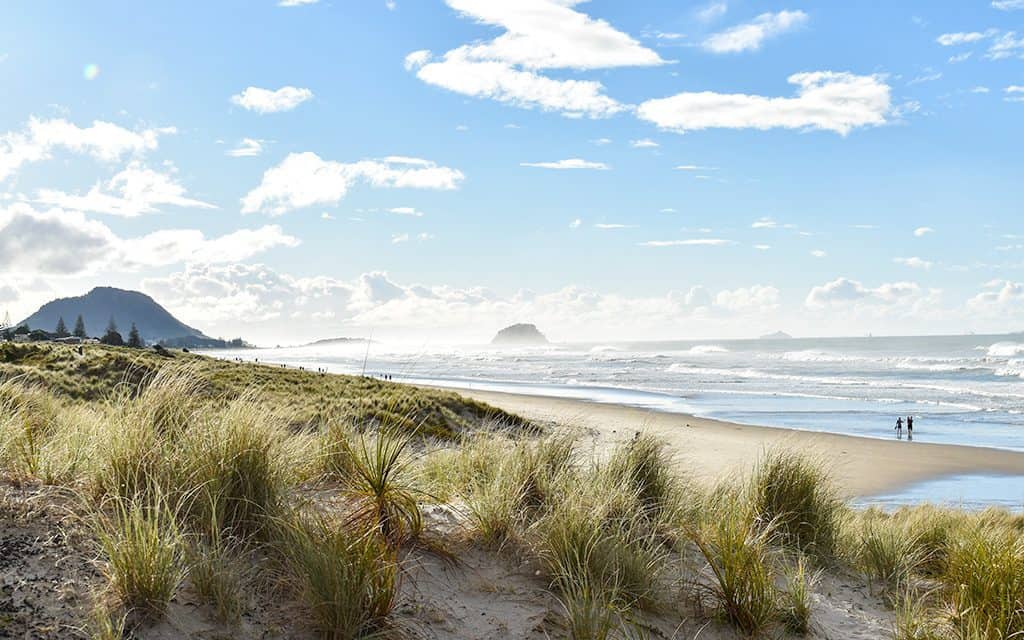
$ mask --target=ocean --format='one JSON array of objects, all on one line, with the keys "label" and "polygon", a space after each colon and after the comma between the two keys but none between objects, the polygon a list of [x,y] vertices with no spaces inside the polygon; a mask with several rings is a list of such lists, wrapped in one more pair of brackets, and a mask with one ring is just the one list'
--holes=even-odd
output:
[{"label": "ocean", "polygon": [[[396,381],[584,399],[680,412],[750,424],[832,432],[864,437],[894,439],[896,417],[914,415],[914,441],[990,447],[1024,451],[1024,334],[949,336],[577,343],[511,349],[486,346],[397,346],[376,342],[369,345],[357,343],[285,348],[210,352],[216,356],[326,369],[333,373],[391,374]],[[998,499],[1024,502],[1024,476],[1009,495]],[[943,499],[956,499],[956,487],[945,487]],[[978,485],[977,479],[952,485]],[[984,495],[969,498],[986,501]]]}]

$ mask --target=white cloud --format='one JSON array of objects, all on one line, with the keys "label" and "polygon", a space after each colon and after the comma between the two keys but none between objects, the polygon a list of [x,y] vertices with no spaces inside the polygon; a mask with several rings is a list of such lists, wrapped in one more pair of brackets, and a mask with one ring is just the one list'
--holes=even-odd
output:
[{"label": "white cloud", "polygon": [[550,69],[569,68],[578,70],[660,65],[666,63],[657,54],[603,20],[593,18],[571,8],[581,0],[518,0],[514,2],[495,2],[491,0],[446,0],[447,4],[464,16],[488,25],[505,29],[504,33],[490,41],[460,47],[465,59],[475,61],[496,61],[529,69]]},{"label": "white cloud", "polygon": [[315,4],[319,2],[319,0],[279,0],[278,6],[283,7],[295,7]]},{"label": "white cloud", "polygon": [[570,222],[569,227],[571,229],[577,229],[581,227],[582,223],[582,219],[578,218],[577,218]]},{"label": "white cloud", "polygon": [[994,316],[1003,319],[1010,317],[1019,317],[1024,311],[1024,283],[1000,279],[989,282],[984,285],[985,290],[968,300],[966,306],[972,313],[990,317]]},{"label": "white cloud", "polygon": [[410,237],[408,233],[402,233],[400,234],[393,234],[391,241],[394,244],[398,244],[405,243],[409,241]]},{"label": "white cloud", "polygon": [[393,214],[417,217],[422,217],[424,213],[412,207],[395,207],[388,209],[388,213],[389,212]]},{"label": "white cloud", "polygon": [[364,182],[375,188],[408,188],[450,190],[457,189],[465,177],[461,171],[437,165],[431,161],[401,156],[390,156],[380,160],[363,160],[349,164],[324,160],[312,152],[290,153],[280,164],[264,172],[260,184],[242,199],[242,213],[263,212],[272,215],[281,215],[293,210],[320,204],[336,205],[354,184]]},{"label": "white cloud", "polygon": [[805,300],[805,307],[818,310],[829,308],[870,310],[877,314],[894,312],[905,314],[912,314],[922,305],[933,303],[940,292],[933,290],[925,291],[917,283],[905,282],[885,283],[875,288],[870,288],[855,280],[842,277],[822,285],[813,287]]},{"label": "white cloud", "polygon": [[243,138],[237,147],[226,151],[225,154],[232,157],[253,157],[261,155],[264,150],[263,144],[264,140],[249,138]]},{"label": "white cloud", "polygon": [[970,91],[971,93],[976,94],[986,94],[990,92],[990,88],[983,86],[974,86]]},{"label": "white cloud", "polygon": [[588,70],[632,66],[652,66],[666,63],[658,54],[603,20],[595,19],[571,8],[581,0],[521,0],[504,3],[487,0],[447,0],[448,4],[462,15],[487,25],[504,29],[502,34],[491,40],[460,46],[435,60],[429,51],[416,51],[406,56],[405,65],[423,81],[464,95],[487,98],[525,108],[539,108],[571,116],[606,117],[625,110],[624,106],[604,94],[601,82],[584,80],[557,80],[538,73],[539,70],[556,69]]},{"label": "white cloud", "polygon": [[810,251],[810,256],[817,258],[823,258],[827,256],[827,252],[823,250],[819,249],[814,250]]},{"label": "white cloud", "polygon": [[329,221],[334,220],[335,218],[331,213],[327,212],[323,212],[321,215],[321,219]]},{"label": "white cloud", "polygon": [[660,146],[657,142],[649,138],[644,138],[642,139],[634,140],[629,143],[634,148],[656,148]]},{"label": "white cloud", "polygon": [[287,235],[278,226],[267,226],[257,229],[243,229],[220,237],[208,238],[198,230],[168,229],[133,238],[121,238],[100,222],[86,219],[82,213],[55,208],[47,211],[37,211],[25,203],[16,203],[5,209],[0,209],[0,272],[28,275],[72,276],[95,272],[171,265],[185,262],[202,263],[232,262],[247,259],[275,247],[293,247],[299,244],[298,239]]},{"label": "white cloud", "polygon": [[183,263],[206,264],[232,263],[242,261],[277,247],[294,248],[301,243],[297,238],[287,235],[278,225],[269,225],[255,229],[243,229],[216,238],[207,238],[203,232],[191,229],[185,230],[169,229],[159,231],[123,242],[121,248],[121,263],[131,268],[154,267]]},{"label": "white cloud", "polygon": [[913,235],[916,237],[922,237],[928,234],[935,233],[935,231],[932,227],[922,226],[924,227],[919,227],[914,230]]},{"label": "white cloud", "polygon": [[248,110],[262,114],[283,112],[292,110],[304,102],[313,98],[313,92],[306,88],[299,88],[292,86],[286,86],[273,90],[251,86],[244,89],[241,93],[231,97],[231,102]]},{"label": "white cloud", "polygon": [[1024,86],[1012,85],[1004,89],[1005,94],[1004,100],[1008,102],[1024,102]]},{"label": "white cloud", "polygon": [[995,38],[992,44],[986,53],[986,57],[992,60],[1001,60],[1015,57],[1024,59],[1024,36],[1018,37],[1014,31],[1008,31]]},{"label": "white cloud", "polygon": [[734,53],[759,49],[765,40],[783,34],[806,24],[809,19],[809,15],[799,10],[792,11],[784,10],[777,13],[765,13],[758,16],[751,22],[734,26],[721,32],[713,34],[706,38],[702,44],[703,48],[714,53]]},{"label": "white cloud", "polygon": [[822,71],[790,75],[788,81],[798,87],[796,98],[778,98],[741,94],[721,94],[712,92],[682,93],[667,98],[648,100],[640,105],[637,112],[639,118],[652,122],[662,128],[678,132],[711,128],[755,128],[760,129],[783,128],[830,130],[844,136],[857,127],[883,125],[893,110],[890,89],[881,75],[859,76],[843,72]]},{"label": "white cloud", "polygon": [[966,51],[958,54],[953,55],[948,58],[948,62],[952,64],[963,62],[971,58],[974,53],[970,51]]},{"label": "white cloud", "polygon": [[974,32],[964,32],[946,33],[941,35],[936,38],[936,42],[943,46],[956,46],[964,44],[974,43],[985,39],[993,35],[988,32]]},{"label": "white cloud", "polygon": [[636,228],[636,225],[632,225],[617,223],[596,223],[594,226],[595,228],[603,230],[615,230],[631,228]]},{"label": "white cloud", "polygon": [[668,207],[667,208],[663,208],[658,211],[661,213],[676,213],[676,209]]},{"label": "white cloud", "polygon": [[762,217],[757,220],[751,224],[751,228],[758,229],[772,229],[777,228],[781,225],[776,221],[769,217]]},{"label": "white cloud", "polygon": [[613,141],[608,138],[597,138],[599,139],[594,139],[589,142],[599,146],[603,146],[611,143]]},{"label": "white cloud", "polygon": [[594,170],[607,170],[611,168],[604,163],[584,160],[579,158],[571,158],[557,161],[539,162],[522,162],[519,166],[560,170],[577,170],[581,169]]},{"label": "white cloud", "polygon": [[717,2],[712,2],[696,12],[697,19],[704,23],[712,22],[721,18],[728,12],[728,6],[726,2],[719,1]]},{"label": "white cloud", "polygon": [[913,257],[899,257],[892,259],[896,263],[912,268],[927,270],[931,269],[934,263],[915,256]]},{"label": "white cloud", "polygon": [[765,244],[757,244],[752,246],[756,249],[760,251],[766,251],[771,249],[771,245]]},{"label": "white cloud", "polygon": [[772,286],[755,285],[751,287],[720,291],[715,297],[715,305],[723,309],[739,313],[763,312],[775,309],[779,306],[780,298],[780,293],[778,289]]},{"label": "white cloud", "polygon": [[716,238],[698,238],[696,239],[670,240],[657,240],[647,241],[639,243],[640,246],[653,247],[697,246],[722,246],[734,244],[734,242],[726,239]]},{"label": "white cloud", "polygon": [[64,119],[51,119],[47,120],[31,117],[23,131],[10,131],[0,136],[0,180],[7,178],[23,165],[50,159],[54,150],[61,149],[87,155],[104,162],[113,162],[127,155],[139,155],[157,148],[160,136],[177,133],[175,127],[152,128],[133,131],[108,122],[94,121],[89,127],[80,127]]},{"label": "white cloud", "polygon": [[611,116],[626,110],[625,106],[604,94],[604,87],[600,82],[584,80],[555,80],[530,70],[519,70],[500,62],[477,62],[465,60],[459,49],[447,53],[442,61],[427,63],[417,69],[417,77],[425,82],[465,95],[490,99],[523,108],[539,108],[545,111],[557,111],[571,117],[584,117],[599,118]]},{"label": "white cloud", "polygon": [[128,217],[134,217],[159,211],[159,207],[167,205],[175,207],[198,209],[217,209],[216,205],[186,197],[186,189],[173,177],[173,169],[169,172],[161,172],[149,168],[135,160],[104,184],[95,184],[85,195],[71,194],[57,190],[44,189],[37,191],[35,200],[41,203],[67,209]]},{"label": "white cloud", "polygon": [[703,166],[691,164],[685,165],[679,165],[674,167],[675,170],[686,171],[712,171],[717,170],[717,167],[713,167]]},{"label": "white cloud", "polygon": [[935,81],[941,79],[943,76],[942,72],[930,70],[921,75],[917,76],[908,82],[908,85],[915,85]]},{"label": "white cloud", "polygon": [[1024,9],[1024,0],[994,0],[990,3],[992,7],[1001,10],[1008,11]]}]

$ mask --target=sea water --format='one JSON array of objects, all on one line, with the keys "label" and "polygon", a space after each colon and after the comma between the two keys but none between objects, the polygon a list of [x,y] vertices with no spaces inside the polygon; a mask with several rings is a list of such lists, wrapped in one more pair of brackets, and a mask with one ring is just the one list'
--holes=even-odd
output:
[{"label": "sea water", "polygon": [[[413,348],[377,343],[356,343],[273,349],[221,351],[210,354],[325,369],[335,373],[389,374],[399,381],[563,397],[631,405],[745,423],[889,439],[899,437],[893,427],[898,416],[914,415],[913,441],[1024,450],[1024,334],[954,336],[728,340],[558,344],[525,348],[426,345]],[[1024,474],[1017,484],[1024,488]]]}]

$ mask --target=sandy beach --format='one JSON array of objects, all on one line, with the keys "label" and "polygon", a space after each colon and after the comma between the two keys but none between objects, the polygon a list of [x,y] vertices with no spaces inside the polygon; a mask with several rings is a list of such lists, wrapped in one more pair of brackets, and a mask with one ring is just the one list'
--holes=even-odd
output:
[{"label": "sandy beach", "polygon": [[[919,430],[918,440],[914,442],[867,438],[798,430],[744,425],[674,413],[659,412],[625,406],[546,397],[461,389],[451,389],[463,395],[477,399],[534,420],[554,422],[592,430],[600,440],[611,441],[642,429],[657,434],[674,448],[680,465],[702,479],[712,479],[727,473],[748,470],[762,451],[777,445],[815,452],[827,461],[841,486],[849,496],[864,496],[897,490],[912,483],[955,474],[1024,474],[1024,453],[990,448],[928,443],[926,431]],[[880,425],[880,434],[887,434]]]}]

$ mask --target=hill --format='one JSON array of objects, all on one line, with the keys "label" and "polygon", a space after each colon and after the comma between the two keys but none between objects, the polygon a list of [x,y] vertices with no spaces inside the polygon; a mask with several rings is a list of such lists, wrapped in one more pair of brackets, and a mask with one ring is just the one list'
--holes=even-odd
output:
[{"label": "hill", "polygon": [[760,336],[761,339],[781,339],[779,340],[791,339],[794,337],[789,334],[782,331],[777,331],[772,333]]},{"label": "hill", "polygon": [[112,317],[122,335],[127,335],[131,323],[135,323],[143,340],[149,343],[190,337],[207,338],[202,332],[181,322],[149,296],[139,292],[107,287],[96,287],[83,296],[56,299],[46,304],[19,324],[26,324],[31,328],[52,331],[62,317],[69,331],[73,329],[77,316],[82,315],[87,335],[98,337],[103,335]]},{"label": "hill", "polygon": [[500,330],[490,344],[499,345],[509,345],[516,346],[539,345],[548,344],[548,340],[538,329],[534,324],[519,323],[511,325]]}]

